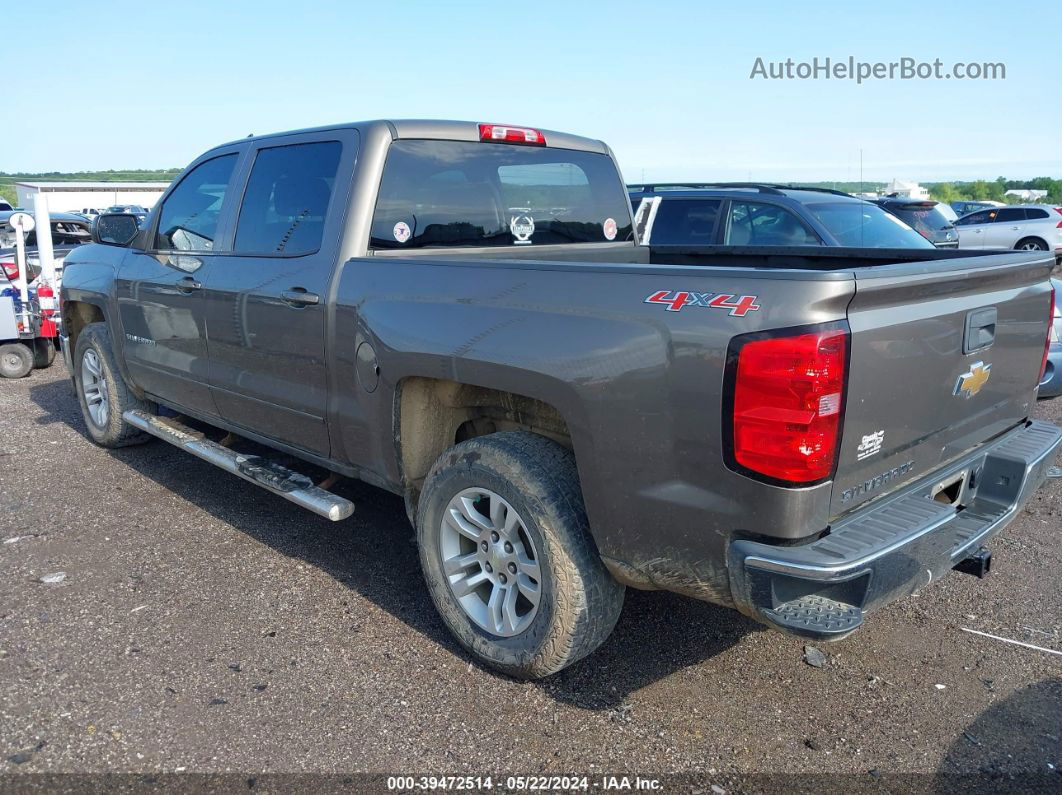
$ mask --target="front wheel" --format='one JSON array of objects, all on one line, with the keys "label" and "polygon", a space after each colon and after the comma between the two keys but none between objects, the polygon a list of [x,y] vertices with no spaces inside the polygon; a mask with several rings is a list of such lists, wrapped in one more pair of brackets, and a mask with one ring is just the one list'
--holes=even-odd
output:
[{"label": "front wheel", "polygon": [[154,438],[126,423],[121,417],[126,410],[137,409],[155,413],[154,405],[137,398],[129,388],[119,372],[111,346],[106,324],[94,323],[86,326],[78,336],[73,357],[75,386],[88,431],[93,440],[101,446],[115,448],[144,442]]},{"label": "front wheel", "polygon": [[418,508],[417,531],[422,567],[431,596],[444,622],[460,643],[482,662],[516,678],[537,678],[553,673],[591,653],[609,636],[621,612],[624,590],[607,572],[590,535],[573,454],[556,442],[527,432],[504,432],[468,440],[446,451],[434,465],[425,482]]}]

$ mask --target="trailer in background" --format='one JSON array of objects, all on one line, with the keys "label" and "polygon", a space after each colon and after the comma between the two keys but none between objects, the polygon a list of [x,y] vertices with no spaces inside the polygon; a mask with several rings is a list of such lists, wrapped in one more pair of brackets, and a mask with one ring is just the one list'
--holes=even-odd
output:
[{"label": "trailer in background", "polygon": [[28,281],[27,259],[24,242],[26,233],[33,230],[36,223],[31,214],[19,212],[9,218],[8,223],[16,229],[18,275],[11,286],[0,290],[0,378],[22,378],[32,370],[50,366],[54,360],[57,348],[60,320],[56,303],[56,278],[52,251],[49,219],[46,199],[37,196],[36,210],[43,231],[38,235],[38,253],[43,270],[32,287]]}]

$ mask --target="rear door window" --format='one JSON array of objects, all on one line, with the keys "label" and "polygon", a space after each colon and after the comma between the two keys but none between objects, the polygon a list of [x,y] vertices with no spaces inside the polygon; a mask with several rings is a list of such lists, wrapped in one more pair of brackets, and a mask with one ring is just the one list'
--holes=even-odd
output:
[{"label": "rear door window", "polygon": [[793,213],[785,208],[777,205],[755,202],[731,201],[724,244],[738,246],[790,246],[821,245],[819,238],[810,228]]},{"label": "rear door window", "polygon": [[722,199],[662,199],[652,226],[650,242],[654,244],[673,244],[710,245],[716,241],[715,231]]},{"label": "rear door window", "polygon": [[264,148],[258,152],[250,174],[240,211],[233,252],[241,254],[303,255],[320,250],[325,222],[343,145],[337,140]]},{"label": "rear door window", "polygon": [[1003,223],[1011,223],[1026,220],[1026,214],[1024,208],[1004,208],[999,210],[994,222]]},{"label": "rear door window", "polygon": [[195,167],[166,198],[161,208],[155,248],[159,250],[194,251],[211,251],[234,167],[237,160],[237,154],[233,153],[208,160]]},{"label": "rear door window", "polygon": [[607,155],[566,149],[452,141],[400,140],[390,146],[373,220],[370,245],[378,249],[478,246],[521,246],[632,240],[632,224],[625,188],[611,159]]}]

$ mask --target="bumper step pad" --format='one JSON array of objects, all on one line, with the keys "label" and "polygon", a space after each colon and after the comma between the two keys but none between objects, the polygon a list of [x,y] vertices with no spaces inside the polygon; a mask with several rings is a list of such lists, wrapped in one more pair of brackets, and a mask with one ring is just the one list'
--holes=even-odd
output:
[{"label": "bumper step pad", "polygon": [[792,631],[806,637],[820,637],[825,638],[842,636],[857,629],[863,622],[863,611],[858,607],[816,595],[810,595],[782,604],[772,609],[762,611],[762,615],[781,629]]},{"label": "bumper step pad", "polygon": [[[860,626],[866,613],[940,579],[972,556],[978,561],[965,567],[982,576],[988,569],[987,555],[979,550],[1011,520],[1048,476],[1056,453],[1062,448],[1062,429],[1045,422],[1033,421],[955,462],[905,487],[899,493],[863,507],[836,523],[829,534],[808,544],[770,545],[748,539],[733,540],[729,550],[732,595],[737,606],[749,616],[790,634],[823,640],[840,639]],[[954,476],[962,476],[962,491],[956,503],[935,501],[935,484]]]}]

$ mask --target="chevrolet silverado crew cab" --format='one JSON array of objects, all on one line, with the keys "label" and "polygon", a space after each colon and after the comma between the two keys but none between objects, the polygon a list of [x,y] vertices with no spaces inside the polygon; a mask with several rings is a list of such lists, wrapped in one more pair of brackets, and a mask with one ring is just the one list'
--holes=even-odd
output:
[{"label": "chevrolet silverado crew cab", "polygon": [[448,628],[475,658],[517,677],[545,676],[590,653],[606,639],[620,614],[625,588],[664,589],[727,605],[777,630],[806,638],[837,639],[857,629],[872,608],[918,589],[956,567],[987,569],[985,546],[1047,477],[1062,429],[1031,419],[1052,319],[1051,252],[971,253],[931,249],[753,248],[740,252],[708,247],[637,245],[628,197],[610,150],[600,140],[507,125],[422,121],[375,121],[238,140],[204,153],[173,183],[141,228],[134,216],[106,213],[95,223],[95,242],[70,253],[61,290],[65,353],[89,434],[100,446],[117,447],[158,437],[329,519],[344,520],[355,505],[330,489],[332,475],[357,478],[403,496],[417,535],[426,588]]}]

